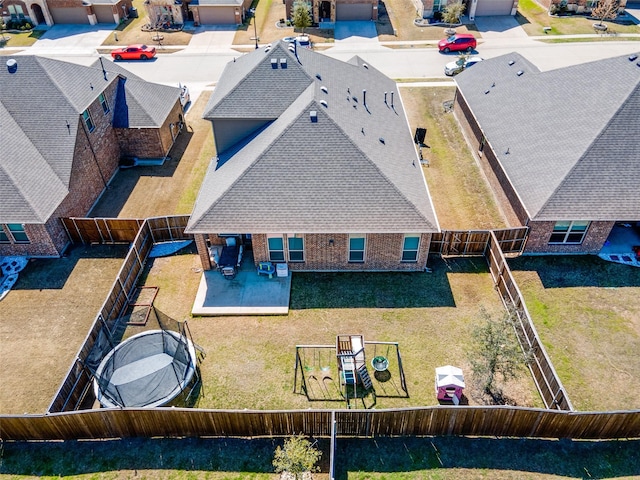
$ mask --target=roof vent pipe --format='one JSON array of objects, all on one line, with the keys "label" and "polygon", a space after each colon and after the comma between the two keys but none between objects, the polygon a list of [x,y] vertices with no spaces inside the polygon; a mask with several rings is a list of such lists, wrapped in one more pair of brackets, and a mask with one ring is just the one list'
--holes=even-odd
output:
[{"label": "roof vent pipe", "polygon": [[16,60],[14,59],[9,59],[6,63],[8,71],[8,72],[12,74],[16,72],[17,70],[18,65]]},{"label": "roof vent pipe", "polygon": [[362,90],[363,98],[363,105],[366,106],[366,89],[364,89]]},{"label": "roof vent pipe", "polygon": [[392,90],[391,95],[391,106],[393,109],[394,105],[394,93]]}]

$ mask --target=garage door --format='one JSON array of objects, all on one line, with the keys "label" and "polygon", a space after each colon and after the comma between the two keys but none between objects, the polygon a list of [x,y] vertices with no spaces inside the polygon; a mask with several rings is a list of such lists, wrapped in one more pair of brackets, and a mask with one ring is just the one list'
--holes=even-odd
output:
[{"label": "garage door", "polygon": [[221,25],[236,24],[235,12],[235,8],[231,7],[220,7],[208,6],[206,7],[201,5],[197,8],[201,25]]},{"label": "garage door", "polygon": [[510,15],[513,4],[513,0],[478,0],[475,15],[478,16],[506,15]]},{"label": "garage door", "polygon": [[108,23],[112,24],[116,23],[113,16],[112,9],[111,5],[95,5],[94,3],[93,8],[98,23]]},{"label": "garage door", "polygon": [[50,12],[53,18],[54,24],[89,24],[89,19],[86,11],[86,7],[76,7],[74,8],[50,8]]},{"label": "garage door", "polygon": [[372,7],[371,3],[360,3],[358,4],[338,4],[336,12],[336,20],[340,21],[372,20]]}]

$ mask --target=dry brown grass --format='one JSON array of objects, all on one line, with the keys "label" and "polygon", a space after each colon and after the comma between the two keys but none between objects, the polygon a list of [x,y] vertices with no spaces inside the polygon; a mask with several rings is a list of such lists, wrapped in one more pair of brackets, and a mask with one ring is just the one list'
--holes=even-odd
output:
[{"label": "dry brown grass", "polygon": [[0,357],[0,412],[4,414],[44,413],[71,365],[113,283],[129,246],[101,246],[97,247],[75,247],[62,259],[43,260],[32,260],[22,272],[15,287],[0,304]]},{"label": "dry brown grass", "polygon": [[492,193],[481,172],[462,134],[458,123],[452,113],[445,113],[442,102],[453,100],[455,91],[454,87],[403,87],[400,83],[403,102],[412,132],[418,127],[427,128],[426,144],[431,148],[423,148],[423,156],[430,161],[430,167],[423,167],[438,218],[442,229],[456,230],[505,228],[505,222],[498,209]]},{"label": "dry brown grass", "polygon": [[211,158],[215,155],[210,122],[201,118],[211,92],[205,91],[191,107],[186,114],[186,127],[178,137],[169,154],[171,158],[162,167],[137,167],[120,171],[91,213],[95,217],[144,218],[155,216],[177,214],[187,214],[191,211],[204,174]]}]

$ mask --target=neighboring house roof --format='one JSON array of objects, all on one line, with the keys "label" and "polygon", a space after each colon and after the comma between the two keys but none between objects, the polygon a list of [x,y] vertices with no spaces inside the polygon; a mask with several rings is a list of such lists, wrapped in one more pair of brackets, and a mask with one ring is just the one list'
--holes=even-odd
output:
[{"label": "neighboring house roof", "polygon": [[[218,162],[210,165],[190,219],[188,231],[199,233],[230,231],[257,233],[284,232],[307,233],[355,233],[436,232],[439,228],[396,84],[357,57],[346,63],[306,49],[298,49],[298,60],[282,41],[266,52],[261,48],[228,64],[206,108],[204,117],[210,119],[228,119],[233,118],[270,120],[266,126],[242,143],[219,154]],[[363,104],[363,90],[366,90],[366,105]],[[311,119],[312,112],[316,112],[317,122]],[[273,68],[272,59],[276,61],[278,68]],[[286,68],[282,68],[282,60],[286,60]]]},{"label": "neighboring house roof", "polygon": [[[36,56],[18,56],[16,72],[11,73],[6,66],[0,67],[0,205],[0,223],[45,223],[68,194],[73,164],[76,139],[81,127],[80,116],[107,86],[116,81],[124,83],[123,98],[113,107],[115,111],[128,111],[131,126],[156,127],[162,124],[160,120],[163,112],[167,115],[179,96],[179,88],[161,86],[145,82],[127,72],[128,79],[121,75],[124,70],[108,61],[103,61],[104,69],[99,61],[90,67]],[[163,102],[170,105],[161,106]]]},{"label": "neighboring house roof", "polygon": [[516,52],[479,63],[456,77],[458,87],[531,219],[536,220],[627,220],[640,218],[640,153],[640,67],[636,58],[632,62],[627,55],[545,72],[540,72]]}]

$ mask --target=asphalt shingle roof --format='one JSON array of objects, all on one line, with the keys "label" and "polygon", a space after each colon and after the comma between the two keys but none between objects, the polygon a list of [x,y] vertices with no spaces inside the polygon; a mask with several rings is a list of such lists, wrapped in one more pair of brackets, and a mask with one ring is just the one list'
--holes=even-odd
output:
[{"label": "asphalt shingle roof", "polygon": [[541,73],[520,55],[513,53],[479,63],[456,78],[460,92],[465,98],[510,181],[532,220],[611,220],[634,219],[640,217],[640,189],[637,182],[640,177],[640,153],[640,67],[626,56],[607,59]]},{"label": "asphalt shingle roof", "polygon": [[[298,49],[298,60],[283,41],[268,51],[260,50],[228,64],[206,109],[205,118],[234,118],[234,104],[237,117],[275,119],[248,142],[220,154],[218,162],[210,165],[189,223],[189,231],[204,233],[222,231],[319,233],[323,232],[346,233],[438,232],[438,224],[395,82],[356,57],[349,62],[342,62],[306,49]],[[277,59],[278,68],[272,68],[271,58]],[[280,66],[280,59],[286,59],[286,69]],[[317,121],[311,121],[311,112],[316,112]],[[366,106],[362,91],[366,89]],[[256,91],[262,92],[260,96],[250,94]],[[391,91],[395,98],[391,107]]]},{"label": "asphalt shingle roof", "polygon": [[37,56],[19,56],[17,60],[17,69],[12,74],[5,64],[0,67],[0,210],[0,223],[45,223],[69,192],[77,134],[81,127],[79,115],[114,81],[123,81],[125,103],[114,105],[114,111],[128,110],[130,127],[156,127],[162,124],[179,95],[179,89],[147,83],[130,74],[128,79],[122,75],[127,72],[109,61],[97,62],[89,67]]}]

